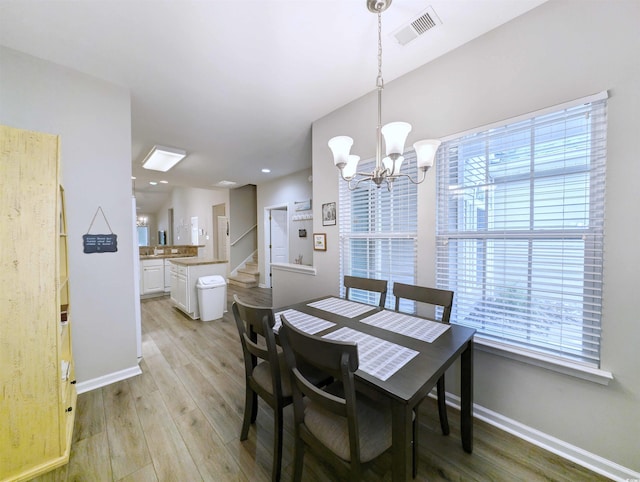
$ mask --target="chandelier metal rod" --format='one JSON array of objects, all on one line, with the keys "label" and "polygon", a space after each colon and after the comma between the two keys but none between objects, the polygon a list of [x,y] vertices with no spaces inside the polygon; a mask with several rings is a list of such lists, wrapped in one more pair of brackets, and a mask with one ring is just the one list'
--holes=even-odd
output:
[{"label": "chandelier metal rod", "polygon": [[[364,181],[368,180],[373,181],[378,188],[385,182],[389,191],[391,191],[394,181],[401,178],[407,178],[411,183],[420,184],[425,180],[427,170],[433,165],[433,161],[440,142],[436,140],[422,140],[414,143],[418,173],[417,179],[400,172],[403,160],[404,144],[411,129],[411,125],[406,122],[392,122],[383,127],[382,122],[382,94],[384,87],[382,72],[382,14],[391,4],[393,0],[366,0],[367,7],[370,12],[377,14],[378,53],[377,51],[378,69],[376,81],[378,112],[376,130],[376,151],[375,166],[372,172],[359,172],[357,168],[360,157],[355,155],[350,155],[350,150],[354,140],[348,136],[337,136],[330,139],[328,143],[333,154],[335,166],[339,169],[342,179],[347,182],[350,190],[354,190]],[[382,140],[383,134],[385,138],[386,150],[384,155],[382,149]]]},{"label": "chandelier metal rod", "polygon": [[382,134],[381,132],[382,128],[382,92],[384,88],[384,81],[382,75],[382,45],[381,10],[379,9],[377,13],[378,25],[378,73],[376,81],[377,91],[378,115],[377,120],[376,139],[377,143],[376,148],[376,173],[382,173]]}]

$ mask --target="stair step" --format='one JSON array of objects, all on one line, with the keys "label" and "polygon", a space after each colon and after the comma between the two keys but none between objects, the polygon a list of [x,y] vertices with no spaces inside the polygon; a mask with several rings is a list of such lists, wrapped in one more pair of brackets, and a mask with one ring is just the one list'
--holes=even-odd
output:
[{"label": "stair step", "polygon": [[258,281],[255,276],[240,273],[240,274],[236,275],[228,276],[228,284],[243,287],[254,287],[258,286]]},{"label": "stair step", "polygon": [[259,269],[258,263],[256,262],[246,262],[245,264],[245,268],[248,269],[250,269],[258,271]]},{"label": "stair step", "polygon": [[245,266],[247,267],[237,269],[237,272],[253,276],[259,276],[260,273],[257,267],[253,267]]}]

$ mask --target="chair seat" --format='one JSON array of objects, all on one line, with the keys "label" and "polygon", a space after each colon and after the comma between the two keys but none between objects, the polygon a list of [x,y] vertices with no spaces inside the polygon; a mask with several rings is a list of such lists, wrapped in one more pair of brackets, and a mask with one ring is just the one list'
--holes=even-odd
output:
[{"label": "chair seat", "polygon": [[[253,371],[252,374],[254,381],[269,393],[274,394],[272,382],[270,363],[266,361],[263,361],[258,364]],[[291,388],[290,377],[288,373],[288,368],[285,360],[284,355],[281,351],[278,355],[278,359],[280,367],[281,377],[282,396],[286,398],[291,396],[292,393]]]},{"label": "chair seat", "polygon": [[[390,410],[377,404],[365,396],[357,393],[357,415],[359,420],[360,456],[363,463],[374,459],[390,447],[392,438]],[[346,418],[337,415],[310,401],[305,399],[305,409],[304,424],[311,433],[329,449],[344,460],[350,461],[349,433]],[[341,389],[338,384],[333,384],[326,390],[331,393],[339,394]]]},{"label": "chair seat", "polygon": [[[269,362],[263,361],[256,366],[252,373],[254,381],[269,393],[273,395],[272,381]],[[280,368],[281,376],[282,396],[286,398],[292,395],[289,370],[286,362],[284,354],[281,350],[278,354],[278,359]],[[307,365],[301,364],[300,369],[314,385],[320,385],[329,381],[330,377],[316,368]]]}]

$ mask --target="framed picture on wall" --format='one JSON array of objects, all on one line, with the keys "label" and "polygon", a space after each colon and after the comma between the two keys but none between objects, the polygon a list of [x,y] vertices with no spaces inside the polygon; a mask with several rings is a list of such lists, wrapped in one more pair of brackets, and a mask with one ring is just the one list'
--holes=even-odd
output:
[{"label": "framed picture on wall", "polygon": [[314,236],[314,250],[321,251],[326,251],[326,234],[324,233],[314,233],[313,238]]},{"label": "framed picture on wall", "polygon": [[323,226],[336,225],[336,205],[335,201],[330,203],[326,203],[322,205],[322,220]]}]

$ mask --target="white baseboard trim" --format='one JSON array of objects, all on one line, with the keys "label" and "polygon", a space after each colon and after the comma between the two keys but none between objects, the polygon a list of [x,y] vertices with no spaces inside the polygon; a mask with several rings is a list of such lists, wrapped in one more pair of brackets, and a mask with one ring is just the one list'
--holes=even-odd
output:
[{"label": "white baseboard trim", "polygon": [[78,383],[76,387],[78,395],[79,394],[86,392],[109,385],[113,383],[127,379],[141,374],[142,372],[138,364],[134,366],[117,372],[115,372],[86,381]]},{"label": "white baseboard trim", "polygon": [[[474,403],[474,417],[546,450],[604,476],[608,477],[616,481],[640,480],[640,473],[582,449],[514,420]],[[460,410],[460,397],[447,392],[446,396],[447,404]],[[435,398],[435,390],[429,395]]]}]

